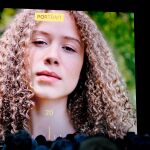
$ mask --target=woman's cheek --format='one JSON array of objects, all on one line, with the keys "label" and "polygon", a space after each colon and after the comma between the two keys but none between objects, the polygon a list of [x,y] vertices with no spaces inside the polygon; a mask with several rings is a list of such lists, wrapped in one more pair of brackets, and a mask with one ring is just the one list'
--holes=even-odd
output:
[{"label": "woman's cheek", "polygon": [[69,81],[73,80],[71,81],[75,83],[73,84],[77,84],[79,79],[80,74],[83,64],[83,63],[82,59],[78,59],[74,60],[73,59],[71,60],[70,61],[66,63],[66,70],[65,68],[66,72],[66,75],[69,77],[67,78],[71,80]]}]

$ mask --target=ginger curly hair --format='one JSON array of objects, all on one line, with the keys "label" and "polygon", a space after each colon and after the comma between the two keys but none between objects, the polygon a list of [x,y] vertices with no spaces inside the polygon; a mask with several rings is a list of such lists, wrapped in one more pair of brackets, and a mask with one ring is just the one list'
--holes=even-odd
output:
[{"label": "ginger curly hair", "polygon": [[[122,138],[131,128],[135,126],[135,115],[132,110],[132,106],[129,102],[129,98],[128,98],[125,85],[118,70],[117,65],[109,48],[101,33],[94,22],[85,12],[79,11],[69,11],[70,15],[74,18],[75,22],[80,34],[81,39],[84,44],[85,53],[84,62],[79,81],[74,91],[69,95],[68,99],[67,108],[76,131],[82,132],[90,135],[94,135],[98,133],[102,133],[107,135],[112,138]],[[33,19],[35,12],[39,11],[42,12],[47,12],[47,10],[37,10],[25,9],[18,13],[11,24],[7,28],[0,40],[0,138],[3,139],[9,132],[14,133],[21,129],[28,129],[28,124],[30,117],[29,113],[34,104],[32,98],[34,93],[30,85],[30,81],[28,71],[28,61],[25,46],[29,41],[33,29],[38,23]]]}]

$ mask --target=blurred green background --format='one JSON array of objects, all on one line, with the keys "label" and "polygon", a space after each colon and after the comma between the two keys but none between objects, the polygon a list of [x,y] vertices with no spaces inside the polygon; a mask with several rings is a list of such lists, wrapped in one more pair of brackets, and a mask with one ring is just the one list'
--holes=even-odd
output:
[{"label": "blurred green background", "polygon": [[[109,45],[113,52],[115,58],[118,64],[118,67],[127,85],[129,97],[130,97],[130,100],[136,110],[136,98],[135,77],[135,59],[134,38],[134,13],[126,12],[125,13],[121,12],[103,12],[89,11],[91,12],[87,12],[96,23],[98,27],[101,31],[102,32],[104,37],[108,42]],[[3,32],[4,32],[6,25],[8,25],[11,20],[16,13],[16,9],[7,8],[5,9],[0,10],[0,37]]]}]

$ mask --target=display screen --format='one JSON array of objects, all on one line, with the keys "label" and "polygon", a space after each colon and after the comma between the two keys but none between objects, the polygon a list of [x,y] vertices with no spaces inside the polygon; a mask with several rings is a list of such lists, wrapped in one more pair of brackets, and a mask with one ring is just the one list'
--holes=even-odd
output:
[{"label": "display screen", "polygon": [[106,135],[110,138],[123,138],[129,132],[137,133],[136,102],[135,58],[135,16],[134,12],[122,12],[120,11],[114,12],[87,10],[88,11],[70,10],[31,9],[24,8],[22,9],[14,8],[3,8],[0,13],[0,97],[1,117],[0,128],[1,132],[0,135],[2,140],[11,133],[14,134],[23,129],[27,131],[34,140],[41,134],[48,141],[54,141],[60,138],[65,138],[71,134],[84,134],[87,136],[94,136],[98,134],[102,134]]}]

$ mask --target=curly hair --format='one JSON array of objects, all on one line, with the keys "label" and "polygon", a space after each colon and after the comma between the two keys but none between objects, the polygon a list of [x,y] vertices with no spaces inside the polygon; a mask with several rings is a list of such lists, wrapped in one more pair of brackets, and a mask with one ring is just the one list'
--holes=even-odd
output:
[{"label": "curly hair", "polygon": [[[68,99],[67,108],[76,131],[82,132],[91,135],[102,133],[107,135],[112,138],[122,138],[131,128],[135,126],[135,116],[132,110],[132,106],[129,101],[125,84],[124,83],[119,72],[111,51],[95,23],[85,12],[79,11],[68,11],[74,19],[84,45],[85,53],[84,62],[79,81],[74,91],[69,95]],[[33,28],[38,24],[33,18],[36,11],[48,12],[45,10],[36,10],[26,9],[18,13],[13,21],[1,37],[0,42],[0,138],[3,139],[7,133],[14,133],[21,129],[28,129],[28,124],[30,117],[29,113],[34,104],[32,100],[34,93],[30,85],[30,80],[28,70],[29,69],[28,65],[29,63],[25,49],[25,46],[30,39]]]}]

